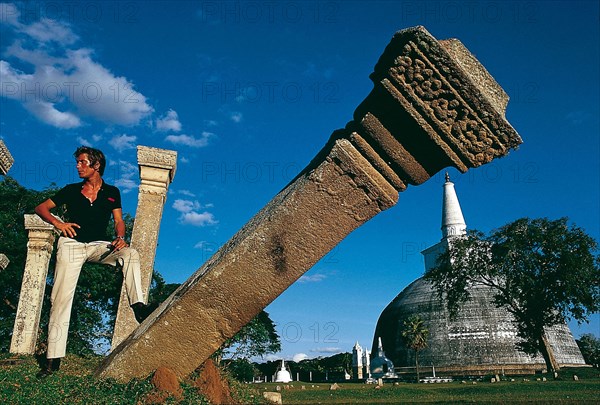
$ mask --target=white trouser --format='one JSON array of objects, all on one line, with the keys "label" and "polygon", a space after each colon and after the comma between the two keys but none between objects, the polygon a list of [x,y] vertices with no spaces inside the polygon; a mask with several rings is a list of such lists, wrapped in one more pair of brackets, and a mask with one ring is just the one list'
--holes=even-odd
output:
[{"label": "white trouser", "polygon": [[124,282],[130,305],[145,301],[141,286],[141,279],[139,255],[135,249],[129,247],[113,252],[100,261],[100,257],[109,250],[108,246],[111,242],[101,241],[96,241],[88,243],[82,243],[68,237],[60,237],[58,242],[54,280],[51,296],[51,307],[48,331],[48,345],[47,358],[57,358],[65,356],[70,317],[74,295],[83,263],[90,262],[122,267]]}]

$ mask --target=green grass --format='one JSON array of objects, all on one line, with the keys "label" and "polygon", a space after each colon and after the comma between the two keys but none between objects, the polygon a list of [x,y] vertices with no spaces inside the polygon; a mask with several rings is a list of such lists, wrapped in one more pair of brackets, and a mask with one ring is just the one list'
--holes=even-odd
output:
[{"label": "green grass", "polygon": [[[340,390],[329,391],[330,383],[312,383],[292,382],[286,389],[284,384],[233,384],[237,398],[244,403],[262,403],[262,391],[274,391],[280,385],[283,404],[345,404],[460,403],[495,404],[533,403],[555,403],[600,404],[600,371],[591,368],[563,369],[559,380],[536,381],[540,376],[527,377],[530,381],[524,382],[522,377],[515,377],[515,382],[505,381],[498,383],[480,382],[476,384],[456,382],[441,384],[414,384],[410,383],[386,384],[380,389],[364,384],[340,383]],[[18,364],[0,366],[0,404],[146,404],[155,392],[149,380],[133,380],[125,385],[109,379],[105,380],[93,378],[92,373],[101,360],[101,357],[85,358],[70,355],[64,360],[59,372],[43,380],[37,380],[36,375],[39,369],[35,359],[29,356],[23,356]],[[166,404],[208,404],[189,380],[182,383],[184,398],[179,401],[172,397],[167,398]],[[573,381],[572,376],[575,372],[580,377],[580,381]],[[14,356],[0,355],[0,359],[13,358]]]},{"label": "green grass", "polygon": [[[15,358],[21,359],[16,365],[0,365],[0,404],[50,404],[54,405],[65,404],[140,404],[149,403],[148,397],[155,392],[149,378],[144,380],[135,379],[126,384],[122,384],[110,379],[98,379],[93,377],[92,373],[102,359],[101,357],[83,358],[69,355],[63,360],[60,371],[42,380],[35,377],[40,368],[32,356],[15,356],[1,355],[0,359]],[[204,404],[208,403],[187,380],[181,384],[184,391],[184,398],[179,402],[173,397],[168,397],[165,403],[196,404]]]},{"label": "green grass", "polygon": [[[515,382],[503,381],[497,383],[483,382],[463,384],[459,381],[441,384],[416,384],[412,383],[386,384],[379,390],[372,385],[347,383],[340,383],[340,389],[330,392],[328,383],[305,383],[297,382],[291,383],[289,388],[281,390],[283,403],[288,404],[387,404],[410,403],[441,403],[445,404],[460,403],[495,404],[536,403],[547,403],[600,404],[600,377],[598,371],[588,368],[574,370],[580,378],[579,382],[572,380],[573,370],[563,370],[560,380],[536,381],[539,376],[525,376],[531,381],[523,382],[523,376],[515,378]],[[263,384],[262,390],[275,391],[277,385],[283,388],[283,384]]]}]

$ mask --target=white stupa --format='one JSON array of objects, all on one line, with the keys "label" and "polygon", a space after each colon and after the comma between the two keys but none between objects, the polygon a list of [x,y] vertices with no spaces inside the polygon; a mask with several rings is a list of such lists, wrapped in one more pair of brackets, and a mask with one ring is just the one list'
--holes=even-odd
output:
[{"label": "white stupa", "polygon": [[284,360],[282,358],[281,365],[277,371],[275,377],[275,382],[278,383],[288,383],[292,381],[291,373],[290,372],[286,367]]}]

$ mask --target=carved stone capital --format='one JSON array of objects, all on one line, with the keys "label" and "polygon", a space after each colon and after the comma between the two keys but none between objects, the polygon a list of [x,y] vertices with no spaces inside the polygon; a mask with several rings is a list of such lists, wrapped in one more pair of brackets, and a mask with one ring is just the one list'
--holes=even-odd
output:
[{"label": "carved stone capital", "polygon": [[0,254],[0,270],[4,270],[8,265],[10,262],[10,261],[6,255],[1,253]]},{"label": "carved stone capital", "polygon": [[[172,181],[175,175],[177,159],[177,151],[155,148],[139,145],[137,148],[137,156],[139,168],[147,167],[166,170],[168,173],[168,182]],[[140,173],[143,182],[144,178],[144,173]],[[147,173],[153,173],[152,171]]]},{"label": "carved stone capital", "polygon": [[[37,231],[46,231],[51,232],[53,231],[58,234],[58,230],[52,225],[46,222],[36,214],[24,214],[24,221],[25,229],[32,231],[32,230]],[[57,215],[55,218],[60,219]]]},{"label": "carved stone capital", "polygon": [[470,168],[479,166],[505,154],[523,141],[504,117],[508,96],[485,69],[459,41],[454,39],[438,41],[422,26],[398,31],[383,53],[370,76],[375,85],[371,93],[359,106],[354,113],[354,121],[348,124],[346,137],[366,156],[399,191],[404,190],[406,184],[421,184],[444,167],[452,166],[463,172]]},{"label": "carved stone capital", "polygon": [[14,159],[10,153],[8,149],[2,140],[0,140],[0,174],[5,175],[6,175],[9,170],[14,162]]}]

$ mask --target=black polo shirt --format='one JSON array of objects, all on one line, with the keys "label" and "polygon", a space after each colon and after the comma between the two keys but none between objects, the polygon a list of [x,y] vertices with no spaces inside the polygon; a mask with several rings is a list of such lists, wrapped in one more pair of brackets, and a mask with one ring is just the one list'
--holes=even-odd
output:
[{"label": "black polo shirt", "polygon": [[56,193],[51,199],[57,206],[66,205],[66,221],[78,224],[82,228],[76,228],[77,235],[74,239],[80,242],[86,243],[94,241],[104,241],[113,240],[107,234],[107,228],[113,210],[121,207],[121,198],[119,190],[114,186],[103,183],[101,188],[98,192],[96,200],[92,203],[82,194],[83,182],[67,185]]}]

